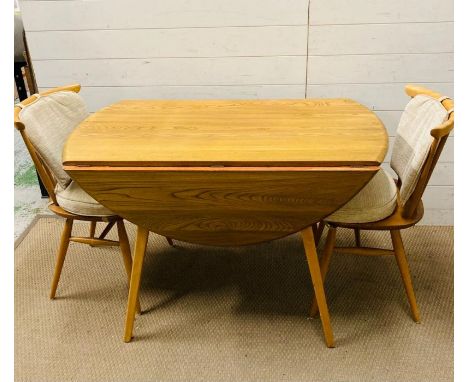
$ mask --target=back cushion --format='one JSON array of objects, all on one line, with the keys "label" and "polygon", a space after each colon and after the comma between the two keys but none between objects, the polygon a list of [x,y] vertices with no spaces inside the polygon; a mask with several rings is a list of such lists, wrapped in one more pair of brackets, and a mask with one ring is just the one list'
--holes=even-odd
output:
[{"label": "back cushion", "polygon": [[24,107],[20,112],[19,117],[25,126],[26,132],[34,146],[48,166],[59,184],[64,188],[71,182],[71,179],[62,167],[62,153],[63,147],[68,137],[75,127],[88,116],[86,106],[82,98],[76,93],[72,91],[60,91],[49,95],[43,96],[31,104]]},{"label": "back cushion", "polygon": [[401,181],[400,196],[403,204],[407,202],[416,187],[422,168],[429,153],[434,138],[430,135],[430,131],[448,119],[448,112],[439,100],[426,95],[417,95],[408,103],[403,113],[398,126],[397,133],[391,159],[391,166],[398,175]]}]

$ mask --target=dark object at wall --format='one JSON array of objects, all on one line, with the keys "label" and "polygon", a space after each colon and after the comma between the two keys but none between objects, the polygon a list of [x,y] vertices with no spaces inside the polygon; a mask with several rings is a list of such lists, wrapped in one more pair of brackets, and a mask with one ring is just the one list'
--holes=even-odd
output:
[{"label": "dark object at wall", "polygon": [[[28,88],[29,90],[29,95],[33,94],[38,92],[33,70],[32,67],[26,40],[21,15],[15,11],[14,24],[14,79],[20,102],[28,97]],[[49,196],[39,176],[37,175],[39,185],[41,192],[41,197],[46,198]],[[27,88],[23,77],[27,79],[28,86]]]}]

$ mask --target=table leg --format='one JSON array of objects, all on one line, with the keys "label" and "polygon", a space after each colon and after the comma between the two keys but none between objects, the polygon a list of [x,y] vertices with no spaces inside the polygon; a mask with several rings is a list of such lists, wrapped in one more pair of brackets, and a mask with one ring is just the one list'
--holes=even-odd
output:
[{"label": "table leg", "polygon": [[[125,270],[126,270],[128,281],[128,285],[130,285],[131,278],[132,272],[132,265],[133,263],[130,246],[128,237],[123,220],[118,220],[117,223],[119,241],[121,252],[123,258]],[[141,312],[141,308],[137,297],[136,311],[139,315]]]},{"label": "table leg", "polygon": [[327,303],[326,300],[319,262],[317,254],[313,232],[311,226],[301,231],[302,237],[312,281],[321,319],[325,340],[327,347],[334,347],[334,340]]},{"label": "table leg", "polygon": [[135,245],[134,254],[130,284],[127,308],[124,337],[124,342],[131,342],[135,316],[137,308],[137,304],[141,277],[143,262],[146,250],[149,232],[146,228],[138,227]]}]

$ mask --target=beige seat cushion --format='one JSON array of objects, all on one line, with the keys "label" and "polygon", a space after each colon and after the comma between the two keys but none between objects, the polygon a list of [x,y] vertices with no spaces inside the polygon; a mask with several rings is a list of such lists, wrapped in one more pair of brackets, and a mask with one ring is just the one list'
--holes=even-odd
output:
[{"label": "beige seat cushion", "polygon": [[61,91],[47,95],[42,96],[32,103],[23,107],[19,114],[20,120],[24,123],[27,134],[32,143],[53,174],[58,183],[64,188],[72,181],[69,175],[63,170],[62,163],[62,153],[63,147],[68,137],[78,124],[88,116],[86,106],[82,98],[76,93],[72,91]]},{"label": "beige seat cushion", "polygon": [[367,185],[352,199],[341,208],[326,218],[325,221],[340,223],[364,223],[382,220],[392,214],[397,205],[397,188],[395,182],[389,174],[384,170],[380,169]]},{"label": "beige seat cushion", "polygon": [[64,189],[57,185],[56,190],[56,197],[59,204],[64,210],[78,215],[95,216],[106,216],[115,215],[114,213],[99,203],[88,194],[74,181],[73,181]]}]

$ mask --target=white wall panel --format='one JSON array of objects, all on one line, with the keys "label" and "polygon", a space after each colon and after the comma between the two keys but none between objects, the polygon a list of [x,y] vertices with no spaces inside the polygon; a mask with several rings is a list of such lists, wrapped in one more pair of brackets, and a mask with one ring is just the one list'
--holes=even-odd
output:
[{"label": "white wall panel", "polygon": [[423,225],[454,225],[454,209],[427,208],[429,207],[426,202],[425,206],[425,210],[424,215],[422,219],[418,224]]},{"label": "white wall panel", "polygon": [[309,52],[315,55],[368,54],[413,53],[430,53],[453,52],[453,22],[445,22],[443,23],[410,23],[388,24],[365,24],[343,25],[322,25],[310,27],[309,44]]},{"label": "white wall panel", "polygon": [[34,67],[39,87],[53,87],[58,85],[77,82],[85,86],[143,86],[166,85],[221,85],[284,84],[304,84],[306,58],[298,56],[278,57],[237,57],[215,58],[188,58],[124,59],[82,60],[52,60],[35,62]]},{"label": "white wall panel", "polygon": [[453,53],[425,54],[348,55],[326,56],[315,56],[309,51],[308,74],[308,84],[328,84],[333,83],[350,84],[398,82],[402,83],[419,82],[453,82]]},{"label": "white wall panel", "polygon": [[444,210],[453,209],[454,204],[453,195],[454,186],[427,186],[426,190],[424,194],[423,199],[424,204],[433,209],[435,208]]},{"label": "white wall panel", "polygon": [[325,24],[349,24],[372,23],[391,23],[414,22],[436,22],[453,21],[453,1],[427,0],[331,0],[324,1],[317,0],[311,0],[310,5],[310,25]]},{"label": "white wall panel", "polygon": [[52,31],[27,33],[31,56],[34,60],[67,59],[153,58],[160,57],[207,57],[252,56],[306,55],[307,26],[296,26],[244,27],[210,28],[149,29],[119,30]]},{"label": "white wall panel", "polygon": [[101,0],[47,1],[20,1],[26,31],[65,30],[110,29],[164,28],[241,26],[264,25],[307,25],[307,16],[308,0],[159,0],[140,0],[136,1],[120,0]]}]

